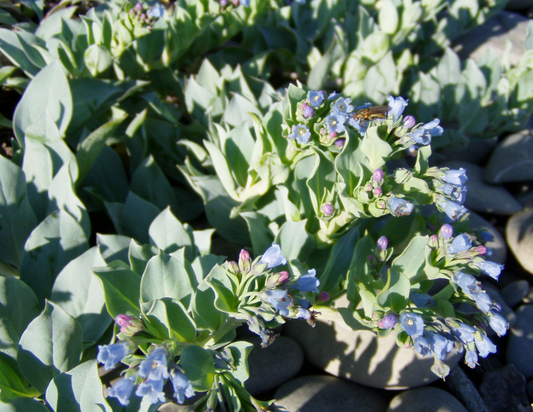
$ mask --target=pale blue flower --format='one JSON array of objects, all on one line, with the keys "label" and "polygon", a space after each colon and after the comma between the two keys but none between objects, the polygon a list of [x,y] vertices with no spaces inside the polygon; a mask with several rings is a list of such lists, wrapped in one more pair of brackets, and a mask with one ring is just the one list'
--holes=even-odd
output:
[{"label": "pale blue flower", "polygon": [[466,364],[471,368],[475,368],[475,367],[478,363],[478,356],[476,351],[474,350],[471,351],[469,350],[466,351],[465,360],[465,364]]},{"label": "pale blue flower", "polygon": [[174,391],[174,395],[176,399],[179,404],[183,404],[185,397],[189,398],[194,397],[195,393],[191,383],[184,373],[182,373],[179,369],[173,368],[170,374],[173,387]]},{"label": "pale blue flower", "polygon": [[129,399],[132,393],[134,388],[135,380],[133,377],[126,377],[117,381],[112,387],[108,389],[108,396],[111,397],[117,398],[121,405],[126,406],[129,404]]},{"label": "pale blue flower", "polygon": [[359,120],[354,120],[353,117],[350,117],[348,122],[350,126],[351,126],[355,129],[361,134],[363,134],[366,132],[368,125],[368,123],[366,122],[362,122]]},{"label": "pale blue flower", "polygon": [[431,351],[431,349],[428,341],[425,337],[421,336],[418,336],[414,338],[414,348],[419,354],[423,356],[427,356]]},{"label": "pale blue flower", "polygon": [[450,328],[455,336],[464,344],[467,344],[474,341],[475,337],[474,334],[477,330],[475,328],[467,324],[463,323],[459,323],[459,326]]},{"label": "pale blue flower", "polygon": [[281,265],[285,265],[287,263],[287,259],[282,255],[281,249],[279,245],[273,242],[272,244],[265,252],[260,259],[259,263],[266,264],[268,269],[271,269]]},{"label": "pale blue flower", "polygon": [[490,311],[488,317],[487,317],[489,324],[494,331],[499,335],[497,336],[501,336],[505,335],[509,327],[509,325],[506,319],[504,318],[499,314],[492,311]]},{"label": "pale blue flower", "polygon": [[166,400],[165,395],[163,391],[164,383],[165,383],[163,379],[156,380],[152,380],[148,379],[141,383],[137,388],[135,394],[140,397],[145,397],[150,403],[155,404],[159,402],[165,402]]},{"label": "pale blue flower", "polygon": [[346,120],[346,117],[339,115],[333,113],[326,117],[325,122],[326,125],[329,133],[335,133],[333,132],[339,133],[344,132],[345,128],[344,124]]},{"label": "pale blue flower", "polygon": [[468,190],[466,186],[458,186],[447,183],[437,188],[439,191],[452,200],[460,204],[464,203],[466,199],[467,190]]},{"label": "pale blue flower", "polygon": [[242,4],[244,6],[248,7],[250,4],[250,0],[240,0],[240,4]]},{"label": "pale blue flower", "polygon": [[388,104],[390,108],[390,109],[387,115],[392,116],[394,122],[398,121],[399,118],[403,113],[408,104],[408,100],[406,100],[402,97],[400,96],[395,98],[391,95],[389,96],[388,97]]},{"label": "pale blue flower", "polygon": [[334,103],[333,108],[333,110],[335,114],[346,117],[354,110],[354,108],[351,104],[351,98],[340,98]]},{"label": "pale blue flower", "polygon": [[447,250],[448,254],[455,254],[463,252],[469,250],[472,246],[471,240],[470,239],[467,235],[463,233],[455,237],[451,244],[449,246]]},{"label": "pale blue flower", "polygon": [[148,17],[155,18],[159,18],[163,17],[165,12],[165,8],[160,5],[157,5],[150,9],[149,9],[147,13]]},{"label": "pale blue flower", "polygon": [[414,209],[414,205],[410,202],[404,199],[398,198],[393,196],[389,199],[388,204],[392,211],[393,215],[397,217],[404,216],[411,214]]},{"label": "pale blue flower", "polygon": [[103,363],[106,371],[113,369],[123,358],[131,352],[129,348],[129,344],[125,342],[121,342],[116,344],[106,345],[102,345],[98,346],[98,351],[97,358],[98,362]]},{"label": "pale blue flower", "polygon": [[419,308],[423,308],[433,306],[435,305],[435,301],[433,297],[427,294],[420,294],[416,292],[411,292],[410,297],[411,301],[415,304],[415,306]]},{"label": "pale blue flower", "polygon": [[410,312],[406,312],[400,315],[400,322],[402,327],[409,336],[413,337],[422,336],[424,329],[424,323],[423,319],[420,315]]},{"label": "pale blue flower", "polygon": [[259,296],[262,301],[270,305],[278,312],[283,316],[288,316],[288,308],[292,302],[291,298],[286,290],[278,289],[268,289],[262,291]]},{"label": "pale blue flower", "polygon": [[328,100],[332,100],[336,98],[336,97],[340,94],[335,91],[334,91],[328,96]]},{"label": "pale blue flower", "polygon": [[296,314],[297,318],[301,319],[308,320],[310,319],[312,315],[310,311],[306,309],[300,308],[298,308]]},{"label": "pale blue flower", "polygon": [[315,108],[317,108],[322,105],[323,102],[325,98],[325,94],[324,91],[310,91],[308,96],[308,100],[309,104]]},{"label": "pale blue flower", "polygon": [[475,301],[477,307],[484,313],[489,313],[491,307],[492,307],[493,303],[490,297],[487,293],[483,291],[480,291],[476,293],[473,293],[473,297]]},{"label": "pale blue flower", "polygon": [[499,264],[491,261],[481,261],[483,262],[478,262],[474,264],[485,274],[496,280],[498,280],[502,270],[504,269],[504,265],[503,264]]},{"label": "pale blue flower", "polygon": [[495,345],[493,343],[486,335],[482,334],[481,335],[481,340],[477,339],[475,340],[475,344],[480,356],[484,358],[488,356],[491,353],[496,353],[497,349]]},{"label": "pale blue flower", "polygon": [[168,354],[167,350],[163,347],[157,347],[148,355],[146,359],[140,362],[138,374],[144,378],[148,378],[148,380],[158,381],[169,378],[167,367],[167,358]]},{"label": "pale blue flower", "polygon": [[304,124],[300,124],[292,128],[292,133],[288,135],[288,138],[292,140],[296,140],[301,144],[306,144],[310,141],[311,134],[307,126],[303,125]]},{"label": "pale blue flower", "polygon": [[441,207],[448,217],[454,221],[459,220],[464,214],[468,212],[468,209],[461,205],[457,203],[450,200],[446,200],[443,202],[439,202],[439,206]]},{"label": "pale blue flower", "polygon": [[386,315],[378,322],[378,326],[383,329],[393,329],[397,322],[397,316],[392,313],[390,313]]},{"label": "pale blue flower", "polygon": [[298,278],[293,287],[295,289],[297,289],[302,292],[311,292],[318,293],[318,286],[320,285],[320,281],[316,277],[316,269],[309,269],[308,273]]},{"label": "pale blue flower", "polygon": [[430,348],[437,359],[441,360],[445,360],[447,354],[450,350],[450,344],[449,346],[450,341],[443,336],[435,332],[427,330],[425,336],[429,343]]},{"label": "pale blue flower", "polygon": [[452,184],[459,186],[461,186],[465,184],[468,179],[467,175],[466,174],[466,170],[463,168],[461,168],[457,170],[452,169],[452,170],[447,171],[441,179],[446,182]]}]

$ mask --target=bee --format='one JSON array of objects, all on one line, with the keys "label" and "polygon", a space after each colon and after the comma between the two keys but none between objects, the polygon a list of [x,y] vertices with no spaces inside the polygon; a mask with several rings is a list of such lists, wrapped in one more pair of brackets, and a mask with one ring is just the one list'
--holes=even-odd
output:
[{"label": "bee", "polygon": [[353,114],[353,119],[356,121],[368,121],[374,119],[386,119],[388,111],[392,108],[388,105],[380,105],[378,106],[372,106],[358,110],[357,112]]}]

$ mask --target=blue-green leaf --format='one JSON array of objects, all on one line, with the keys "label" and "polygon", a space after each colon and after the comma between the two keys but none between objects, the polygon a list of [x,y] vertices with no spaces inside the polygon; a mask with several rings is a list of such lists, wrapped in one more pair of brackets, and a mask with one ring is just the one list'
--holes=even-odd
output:
[{"label": "blue-green leaf", "polygon": [[116,267],[104,267],[92,268],[92,271],[99,277],[102,282],[104,289],[106,306],[109,313],[113,318],[120,314],[124,314],[137,317],[140,312],[139,303],[140,291],[139,293],[141,279],[139,275],[130,270],[118,266]]}]

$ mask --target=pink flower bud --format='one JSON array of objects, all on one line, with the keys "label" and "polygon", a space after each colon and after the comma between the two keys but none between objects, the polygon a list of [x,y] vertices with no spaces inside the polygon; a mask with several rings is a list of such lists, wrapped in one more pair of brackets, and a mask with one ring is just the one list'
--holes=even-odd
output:
[{"label": "pink flower bud", "polygon": [[405,128],[409,128],[413,127],[416,123],[416,120],[414,116],[410,115],[407,115],[403,120],[403,125]]},{"label": "pink flower bud", "polygon": [[382,251],[387,249],[388,245],[388,241],[387,237],[383,236],[382,236],[378,239],[377,243],[377,247],[379,251]]},{"label": "pink flower bud", "polygon": [[430,247],[437,247],[438,245],[438,237],[437,235],[434,235],[430,236],[428,243]]},{"label": "pink flower bud", "polygon": [[132,317],[124,314],[120,314],[116,316],[115,321],[120,327],[122,332],[124,333],[126,331],[127,327],[131,325]]},{"label": "pink flower bud", "polygon": [[281,271],[280,273],[279,271],[279,276],[278,283],[282,283],[286,282],[289,278],[290,276],[288,271]]},{"label": "pink flower bud", "polygon": [[440,234],[441,238],[445,240],[449,240],[452,237],[453,233],[453,228],[452,226],[448,224],[444,224],[441,228],[440,230]]},{"label": "pink flower bud", "polygon": [[320,302],[325,302],[331,299],[329,293],[324,291],[318,294],[317,299]]},{"label": "pink flower bud", "polygon": [[331,138],[336,138],[337,134],[337,132],[330,132],[329,135]]},{"label": "pink flower bud", "polygon": [[333,143],[339,148],[343,148],[345,143],[345,139],[338,139]]},{"label": "pink flower bud", "polygon": [[243,249],[240,252],[239,257],[239,261],[249,261],[251,258],[250,254],[247,250]]},{"label": "pink flower bud", "polygon": [[475,248],[475,251],[480,255],[485,255],[487,253],[487,249],[484,245],[480,245]]},{"label": "pink flower bud", "polygon": [[135,6],[135,10],[139,12],[142,12],[143,8],[142,4],[140,3],[136,3]]},{"label": "pink flower bud", "polygon": [[376,169],[373,173],[373,180],[378,184],[382,182],[384,177],[384,173],[382,169],[380,168],[378,169]]},{"label": "pink flower bud", "polygon": [[365,184],[364,189],[365,191],[370,192],[374,189],[373,188],[371,184],[370,183],[366,183],[368,184]]},{"label": "pink flower bud", "polygon": [[334,210],[334,209],[331,203],[329,202],[322,205],[321,210],[324,214],[324,215],[329,216],[333,214]]},{"label": "pink flower bud", "polygon": [[374,187],[373,192],[374,196],[378,196],[377,197],[381,196],[383,192],[381,188],[379,187],[375,188]]}]

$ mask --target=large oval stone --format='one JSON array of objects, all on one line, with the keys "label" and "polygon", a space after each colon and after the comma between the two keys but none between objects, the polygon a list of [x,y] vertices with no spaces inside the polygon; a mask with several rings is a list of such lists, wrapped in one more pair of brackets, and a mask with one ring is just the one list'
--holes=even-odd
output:
[{"label": "large oval stone", "polygon": [[[374,333],[366,331],[354,331],[346,325],[339,314],[328,310],[328,316],[319,316],[316,327],[312,328],[306,323],[302,321],[292,321],[285,324],[283,334],[299,342],[307,360],[313,365],[333,375],[361,384],[377,388],[390,389],[404,389],[417,387],[429,384],[439,379],[430,369],[433,364],[433,356],[423,357],[413,350],[397,347],[394,332],[383,338],[378,338]],[[456,364],[462,355],[454,354],[446,361],[450,365]]]},{"label": "large oval stone", "polygon": [[431,387],[425,387],[412,390],[406,391],[398,395],[391,401],[387,412],[467,412],[467,409],[454,396],[443,390]]}]

